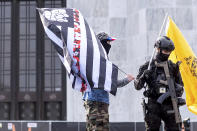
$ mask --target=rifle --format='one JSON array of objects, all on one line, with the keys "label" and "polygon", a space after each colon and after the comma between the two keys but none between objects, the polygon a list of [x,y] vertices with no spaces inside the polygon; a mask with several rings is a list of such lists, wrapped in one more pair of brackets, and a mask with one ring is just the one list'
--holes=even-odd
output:
[{"label": "rifle", "polygon": [[141,102],[142,105],[144,118],[145,119],[147,108],[147,106],[144,98],[142,98],[142,104]]},{"label": "rifle", "polygon": [[[167,83],[169,87],[169,91],[171,98],[173,109],[172,113],[175,113],[175,117],[176,123],[180,123],[182,122],[180,113],[178,107],[178,98],[177,98],[175,89],[174,82],[173,78],[171,77],[169,72],[168,61],[164,61],[166,62],[156,63],[158,62],[154,63],[157,65],[155,66],[162,67],[164,68],[165,76],[166,74]],[[171,113],[170,111],[169,113]]]},{"label": "rifle", "polygon": [[[158,103],[161,104],[162,104],[164,100],[168,98],[170,95],[170,91],[167,91],[167,92],[161,95],[157,100]],[[176,87],[175,91],[178,92],[182,90],[182,86],[179,84],[175,83]],[[159,80],[161,81],[163,80]],[[162,83],[163,82],[161,82],[161,83]],[[179,104],[179,101],[178,102]]]}]

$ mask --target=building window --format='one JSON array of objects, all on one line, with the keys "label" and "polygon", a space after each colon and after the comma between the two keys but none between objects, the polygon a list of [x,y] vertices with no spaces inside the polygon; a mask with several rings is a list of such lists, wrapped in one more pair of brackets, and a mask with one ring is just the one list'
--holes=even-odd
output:
[{"label": "building window", "polygon": [[10,69],[11,69],[10,65],[11,59],[11,39],[10,41],[11,36],[10,31],[11,33],[11,3],[9,2],[0,2],[0,90],[3,91],[10,91],[10,77],[11,73]]},{"label": "building window", "polygon": [[0,120],[66,120],[66,77],[65,70],[60,61],[58,57],[51,41],[44,33],[38,13],[36,10],[37,7],[45,7],[58,8],[63,6],[66,2],[66,0],[8,0],[6,1],[0,1],[0,111]]},{"label": "building window", "polygon": [[36,90],[36,2],[34,1],[21,1],[19,5],[20,12],[19,15],[19,24],[20,22],[19,31],[19,55],[19,91],[22,91],[26,92],[31,91],[35,92]]}]

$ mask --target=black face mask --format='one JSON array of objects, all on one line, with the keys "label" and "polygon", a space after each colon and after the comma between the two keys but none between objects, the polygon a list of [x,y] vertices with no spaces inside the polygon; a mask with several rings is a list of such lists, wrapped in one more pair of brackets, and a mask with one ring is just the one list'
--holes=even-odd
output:
[{"label": "black face mask", "polygon": [[156,59],[159,61],[163,61],[161,62],[166,61],[167,61],[170,55],[171,54],[164,54],[160,52],[159,51],[156,55]]},{"label": "black face mask", "polygon": [[101,42],[101,43],[103,46],[107,54],[108,54],[111,47],[111,45],[106,42],[108,41],[104,40],[102,41]]}]

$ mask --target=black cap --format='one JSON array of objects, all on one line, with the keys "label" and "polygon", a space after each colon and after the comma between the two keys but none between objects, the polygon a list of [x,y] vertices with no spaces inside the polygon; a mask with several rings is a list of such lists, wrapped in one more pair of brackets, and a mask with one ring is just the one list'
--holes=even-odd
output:
[{"label": "black cap", "polygon": [[106,40],[107,41],[113,41],[117,39],[113,37],[110,37],[107,33],[103,32],[99,33],[98,32],[97,36],[100,41]]}]

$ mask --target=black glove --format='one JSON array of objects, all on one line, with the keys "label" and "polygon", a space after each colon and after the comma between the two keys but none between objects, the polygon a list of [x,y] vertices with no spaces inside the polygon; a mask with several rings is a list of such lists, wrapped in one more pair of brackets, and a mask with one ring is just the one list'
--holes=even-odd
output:
[{"label": "black glove", "polygon": [[151,70],[147,70],[149,69],[145,70],[143,74],[143,78],[146,80],[149,80],[151,77],[153,73],[153,71]]},{"label": "black glove", "polygon": [[186,103],[185,99],[179,97],[178,99],[178,103],[176,103],[180,106],[182,106],[186,104]]}]

